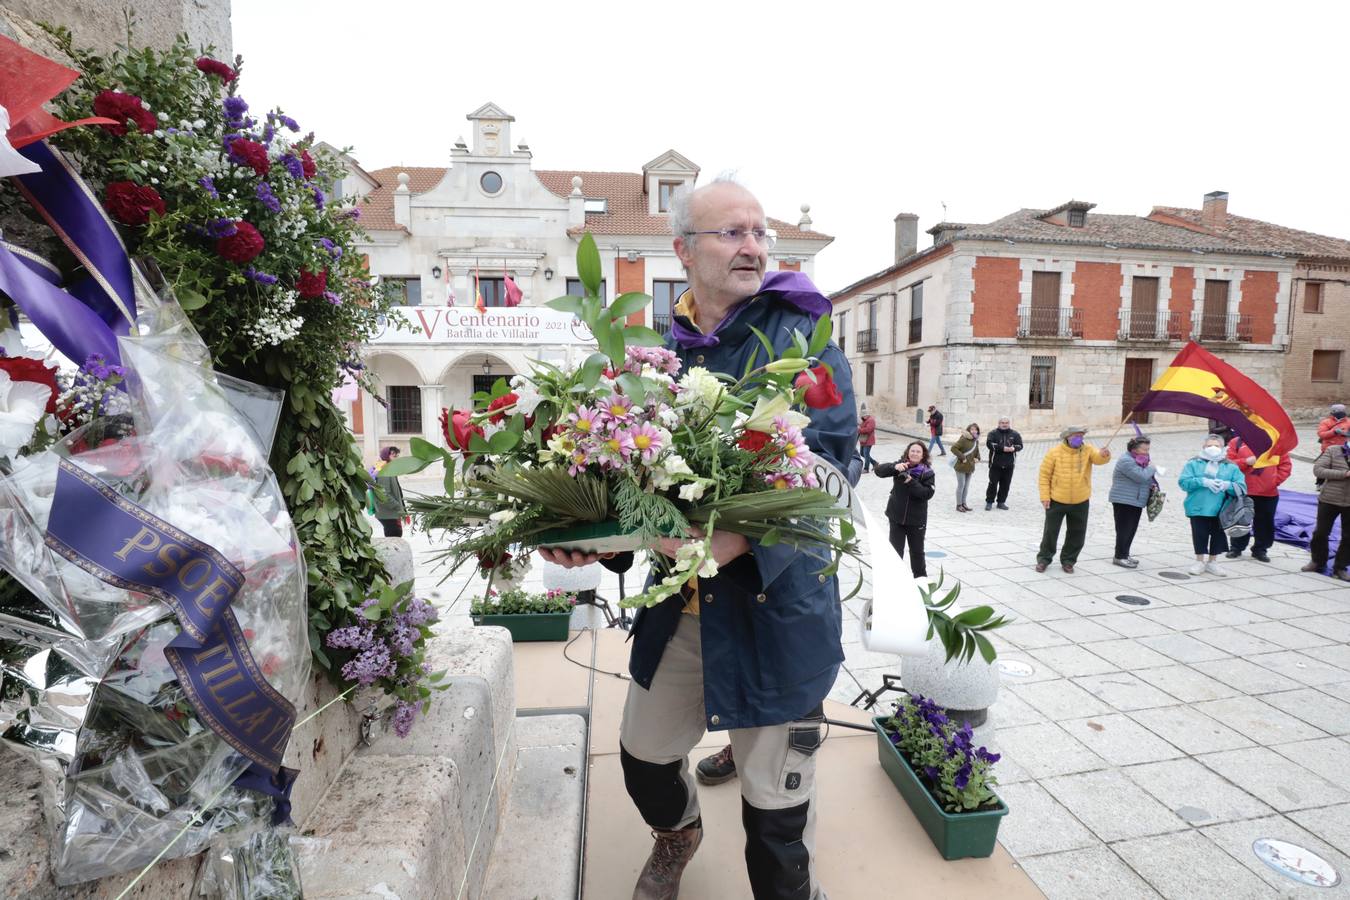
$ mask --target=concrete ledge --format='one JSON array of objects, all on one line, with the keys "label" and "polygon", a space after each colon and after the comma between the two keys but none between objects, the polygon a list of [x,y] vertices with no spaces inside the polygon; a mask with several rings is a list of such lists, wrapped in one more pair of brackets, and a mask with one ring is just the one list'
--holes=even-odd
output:
[{"label": "concrete ledge", "polygon": [[532,898],[536,900],[571,900],[578,896],[578,863],[582,839],[586,730],[584,719],[575,715],[518,717],[515,728],[518,745],[512,795],[501,824],[483,896],[487,898]]},{"label": "concrete ledge", "polygon": [[[303,822],[315,809],[324,793],[337,777],[350,755],[355,751],[360,735],[361,714],[350,698],[330,706],[321,714],[299,726],[293,731],[283,764],[301,771],[292,790],[292,816],[294,821]],[[297,721],[304,719],[339,695],[341,691],[328,680],[326,673],[315,676],[297,708]]]},{"label": "concrete ledge", "polygon": [[465,870],[465,849],[461,830],[446,824],[460,821],[461,782],[452,760],[403,756],[362,755],[344,770],[299,838],[295,839],[305,896],[311,900],[342,898],[346,900],[429,900],[456,896]]}]

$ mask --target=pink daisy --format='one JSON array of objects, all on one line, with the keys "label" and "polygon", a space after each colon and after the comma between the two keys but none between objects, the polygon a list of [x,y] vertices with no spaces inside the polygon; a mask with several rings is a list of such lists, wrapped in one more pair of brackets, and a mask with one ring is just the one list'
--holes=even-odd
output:
[{"label": "pink daisy", "polygon": [[640,455],[643,462],[651,462],[662,449],[662,436],[659,431],[650,424],[644,423],[632,429],[629,433],[635,452]]}]

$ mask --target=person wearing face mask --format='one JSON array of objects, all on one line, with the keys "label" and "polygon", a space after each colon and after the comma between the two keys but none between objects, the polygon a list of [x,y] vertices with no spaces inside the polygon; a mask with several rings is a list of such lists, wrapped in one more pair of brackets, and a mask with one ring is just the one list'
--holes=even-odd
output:
[{"label": "person wearing face mask", "polygon": [[1243,496],[1246,492],[1246,484],[1240,469],[1226,458],[1223,437],[1211,433],[1206,438],[1199,453],[1186,463],[1179,478],[1180,486],[1185,493],[1184,510],[1190,521],[1196,562],[1188,569],[1191,575],[1209,574],[1222,575],[1222,571],[1217,561],[1218,555],[1228,550],[1227,537],[1220,523],[1219,514],[1226,499],[1231,496]]},{"label": "person wearing face mask", "polygon": [[970,483],[976,464],[980,459],[980,429],[978,424],[971,422],[950,448],[955,458],[953,464],[956,480],[956,508],[958,512],[969,512],[973,510],[966,503]]},{"label": "person wearing face mask", "polygon": [[1061,442],[1047,451],[1039,471],[1039,490],[1041,502],[1046,512],[1044,530],[1035,568],[1039,572],[1044,572],[1055,557],[1061,527],[1067,518],[1068,524],[1064,545],[1059,555],[1063,572],[1071,574],[1085,541],[1091,490],[1092,466],[1105,464],[1111,457],[1110,450],[1099,450],[1085,440],[1086,427],[1070,425],[1061,431]]},{"label": "person wearing face mask", "polygon": [[935,477],[927,450],[922,442],[916,441],[909,444],[900,462],[878,464],[873,472],[877,477],[894,479],[885,514],[890,524],[889,540],[902,559],[908,546],[912,573],[915,578],[927,577],[924,545],[928,500],[935,494]]},{"label": "person wearing face mask", "polygon": [[1275,541],[1275,517],[1279,496],[1279,487],[1291,474],[1291,458],[1285,453],[1278,464],[1254,469],[1257,458],[1239,437],[1234,437],[1228,444],[1226,456],[1243,472],[1247,494],[1253,499],[1253,519],[1251,533],[1231,539],[1231,548],[1226,555],[1229,559],[1239,559],[1250,541],[1252,545],[1251,557],[1261,562],[1271,562],[1267,552]]},{"label": "person wearing face mask", "polygon": [[1338,403],[1330,406],[1329,415],[1319,422],[1317,433],[1323,451],[1333,446],[1345,445],[1350,437],[1350,417],[1347,417],[1346,404]]},{"label": "person wearing face mask", "polygon": [[1112,503],[1116,535],[1113,564],[1127,568],[1137,568],[1140,562],[1130,555],[1130,549],[1156,477],[1161,473],[1150,457],[1150,440],[1141,434],[1127,443],[1127,451],[1117,462],[1114,468],[1109,498]]}]

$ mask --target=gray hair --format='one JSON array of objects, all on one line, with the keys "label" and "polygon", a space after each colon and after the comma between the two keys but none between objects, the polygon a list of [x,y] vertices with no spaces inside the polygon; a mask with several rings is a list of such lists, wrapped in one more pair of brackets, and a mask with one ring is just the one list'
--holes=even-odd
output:
[{"label": "gray hair", "polygon": [[695,195],[711,187],[721,184],[731,184],[747,190],[746,185],[739,179],[735,170],[728,170],[719,174],[707,184],[694,188],[690,182],[682,185],[671,194],[668,210],[668,223],[673,236],[685,238],[691,245],[698,237],[688,233],[693,230],[692,218],[690,208]]}]

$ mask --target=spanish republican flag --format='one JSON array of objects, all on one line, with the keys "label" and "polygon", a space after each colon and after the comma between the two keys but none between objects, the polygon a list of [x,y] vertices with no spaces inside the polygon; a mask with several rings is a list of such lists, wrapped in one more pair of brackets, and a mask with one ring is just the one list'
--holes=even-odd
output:
[{"label": "spanish republican flag", "polygon": [[1136,412],[1150,411],[1169,412],[1218,420],[1231,428],[1257,457],[1256,468],[1278,464],[1299,442],[1292,422],[1277,400],[1255,382],[1192,341],[1186,345],[1134,408]]}]

